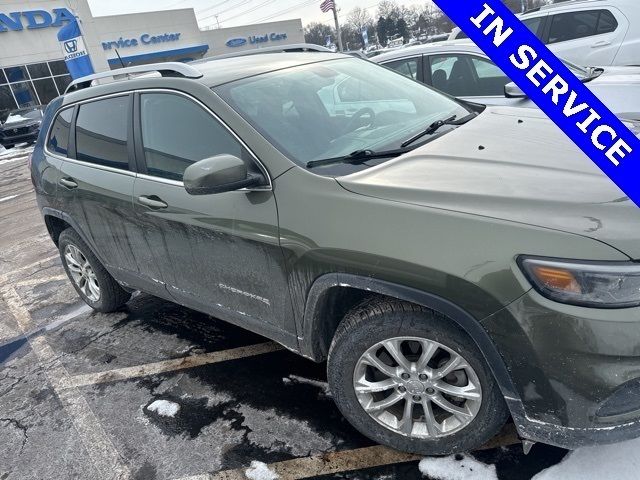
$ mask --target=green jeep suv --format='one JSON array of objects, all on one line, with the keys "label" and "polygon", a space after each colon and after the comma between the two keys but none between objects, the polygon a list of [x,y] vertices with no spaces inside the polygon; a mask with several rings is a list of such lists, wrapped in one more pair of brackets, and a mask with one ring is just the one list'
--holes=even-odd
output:
[{"label": "green jeep suv", "polygon": [[[326,361],[331,392],[341,412],[359,431],[376,441],[401,450],[439,455],[471,449],[490,439],[511,416],[521,438],[570,448],[640,436],[640,263],[640,211],[541,113],[531,109],[491,108],[460,102],[378,65],[347,56],[324,53],[276,53],[181,64],[160,64],[82,78],[48,106],[32,161],[32,176],[40,209],[70,279],[83,301],[103,313],[121,307],[136,289],[212,315],[272,339],[314,361]],[[105,76],[129,72],[128,80],[105,82]]]}]

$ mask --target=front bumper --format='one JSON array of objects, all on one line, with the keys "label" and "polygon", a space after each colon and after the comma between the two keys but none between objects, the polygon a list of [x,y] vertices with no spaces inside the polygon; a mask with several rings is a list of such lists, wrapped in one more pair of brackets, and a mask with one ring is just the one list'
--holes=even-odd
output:
[{"label": "front bumper", "polygon": [[28,131],[28,132],[13,133],[10,129],[0,133],[0,142],[3,146],[8,145],[12,145],[20,143],[30,142],[34,142],[37,140],[39,133],[39,128],[37,129]]},{"label": "front bumper", "polygon": [[515,422],[522,437],[567,448],[615,442],[640,436],[640,308],[608,310],[569,306],[550,301],[534,291],[530,291],[509,306],[481,322],[492,337],[507,366],[520,398],[507,398]]}]

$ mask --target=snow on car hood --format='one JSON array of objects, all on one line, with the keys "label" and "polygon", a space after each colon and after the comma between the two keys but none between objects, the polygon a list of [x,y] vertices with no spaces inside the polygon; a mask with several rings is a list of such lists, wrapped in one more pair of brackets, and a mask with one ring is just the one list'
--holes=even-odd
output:
[{"label": "snow on car hood", "polygon": [[[640,209],[576,146],[541,111],[503,107],[489,108],[474,120],[411,152],[375,167],[336,179],[344,188],[358,194],[396,201],[486,216],[584,235],[606,242],[634,258],[640,258]],[[638,125],[628,124],[633,130]]]}]

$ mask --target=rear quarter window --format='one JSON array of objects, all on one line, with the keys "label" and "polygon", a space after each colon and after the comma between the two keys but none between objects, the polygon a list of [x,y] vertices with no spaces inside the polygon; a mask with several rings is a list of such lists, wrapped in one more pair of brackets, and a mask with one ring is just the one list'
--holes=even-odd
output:
[{"label": "rear quarter window", "polygon": [[67,156],[71,122],[73,113],[73,108],[68,108],[58,113],[55,119],[47,140],[47,149],[51,152],[63,156]]}]

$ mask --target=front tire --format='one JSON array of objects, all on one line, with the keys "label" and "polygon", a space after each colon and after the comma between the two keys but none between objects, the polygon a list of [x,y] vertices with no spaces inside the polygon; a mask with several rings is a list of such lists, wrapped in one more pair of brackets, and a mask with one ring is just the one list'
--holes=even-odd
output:
[{"label": "front tire", "polygon": [[107,271],[80,236],[73,229],[69,228],[61,233],[58,242],[59,250],[64,268],[75,289],[82,300],[95,310],[101,312],[110,312],[114,311],[123,305],[131,298],[131,294],[123,289]]},{"label": "front tire", "polygon": [[444,455],[471,450],[482,445],[500,431],[509,415],[502,395],[481,353],[473,341],[451,321],[437,313],[414,304],[386,299],[375,299],[364,304],[349,313],[338,327],[330,349],[328,361],[328,378],[333,397],[342,413],[361,433],[380,443],[402,451],[427,455]]}]

